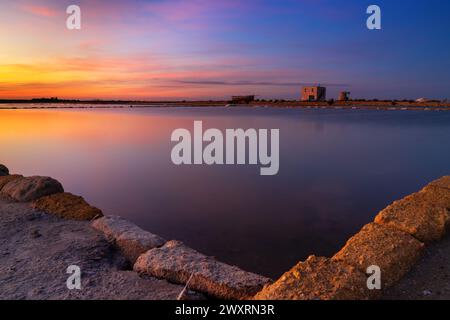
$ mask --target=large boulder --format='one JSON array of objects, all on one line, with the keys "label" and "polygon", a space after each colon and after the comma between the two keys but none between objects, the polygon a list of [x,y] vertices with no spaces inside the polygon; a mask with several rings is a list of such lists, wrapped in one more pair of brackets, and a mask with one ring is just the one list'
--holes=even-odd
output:
[{"label": "large boulder", "polygon": [[333,260],[340,261],[358,268],[361,272],[366,273],[369,266],[377,266],[381,268],[382,287],[389,287],[403,277],[417,261],[420,257],[424,246],[424,244],[405,232],[386,226],[381,225],[374,223],[370,223],[362,228],[362,230],[351,238],[347,243],[333,258]]},{"label": "large boulder", "polygon": [[166,240],[158,236],[144,230],[132,223],[120,217],[114,216],[106,216],[92,222],[92,227],[101,232],[109,239],[115,243],[130,262],[132,264],[134,264],[139,256],[151,249],[163,246],[166,242]]},{"label": "large boulder", "polygon": [[374,297],[380,292],[367,289],[367,276],[354,267],[328,258],[311,256],[304,262],[300,262],[274,283],[267,286],[253,298],[256,300],[366,300]]},{"label": "large boulder", "polygon": [[34,177],[24,177],[11,181],[5,185],[2,189],[2,193],[6,195],[14,200],[21,202],[27,202],[32,201],[47,195],[64,192],[62,185],[56,180],[48,177],[32,176]]},{"label": "large boulder", "polygon": [[4,186],[10,182],[24,177],[21,175],[7,175],[5,176],[0,176],[0,192],[1,192]]},{"label": "large boulder", "polygon": [[447,226],[450,220],[450,210],[444,207],[435,205],[435,204],[426,200],[427,196],[422,193],[416,193],[394,203],[380,212],[375,219],[376,223],[392,227],[410,234],[420,241],[427,243],[441,239],[445,235]]},{"label": "large boulder", "polygon": [[1,164],[0,165],[0,176],[5,176],[9,175],[9,169],[5,166]]},{"label": "large boulder", "polygon": [[58,193],[40,198],[32,203],[32,207],[45,212],[65,219],[82,221],[83,220],[91,220],[97,217],[103,216],[102,211],[95,207],[89,205],[82,197],[74,195],[70,193]]},{"label": "large boulder", "polygon": [[204,255],[186,246],[182,243],[177,241],[169,241],[163,247],[150,250],[139,257],[134,266],[134,270],[142,274],[164,279],[176,283],[185,284],[189,281],[188,288],[197,291],[201,292],[213,297],[221,299],[231,299],[235,300],[248,298],[252,297],[263,288],[264,285],[268,284],[272,281],[265,277],[244,271],[236,267],[219,262],[213,258]]}]

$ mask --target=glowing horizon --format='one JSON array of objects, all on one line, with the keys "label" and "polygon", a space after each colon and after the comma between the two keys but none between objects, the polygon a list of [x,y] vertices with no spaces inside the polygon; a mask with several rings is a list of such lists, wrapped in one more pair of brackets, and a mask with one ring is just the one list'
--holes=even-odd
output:
[{"label": "glowing horizon", "polygon": [[66,30],[66,8],[73,1],[29,0],[0,2],[0,24],[7,26],[0,29],[0,99],[22,99],[48,97],[58,97],[62,99],[111,99],[138,100],[225,99],[234,94],[256,94],[264,98],[299,98],[301,85],[315,83],[329,86],[329,96],[334,97],[339,90],[350,90],[354,98],[450,98],[450,61],[450,44],[444,42],[450,23],[445,17],[450,8],[450,4],[424,0],[408,1],[408,11],[400,4],[384,0],[378,1],[383,10],[383,30],[374,32],[365,29],[365,9],[370,3],[366,1],[295,0],[275,1],[271,0],[227,1],[188,0],[77,1],[82,10],[82,29],[78,31]]}]

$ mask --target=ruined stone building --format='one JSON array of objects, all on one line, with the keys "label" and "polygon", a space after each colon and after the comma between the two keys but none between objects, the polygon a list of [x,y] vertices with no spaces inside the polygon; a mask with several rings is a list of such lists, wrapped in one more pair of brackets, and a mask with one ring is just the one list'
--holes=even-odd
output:
[{"label": "ruined stone building", "polygon": [[341,93],[340,91],[339,98],[338,100],[341,101],[348,101],[349,99],[350,92],[346,91],[342,91]]},{"label": "ruined stone building", "polygon": [[326,101],[326,89],[325,87],[317,86],[312,86],[310,87],[305,87],[302,89],[301,100],[304,101]]}]

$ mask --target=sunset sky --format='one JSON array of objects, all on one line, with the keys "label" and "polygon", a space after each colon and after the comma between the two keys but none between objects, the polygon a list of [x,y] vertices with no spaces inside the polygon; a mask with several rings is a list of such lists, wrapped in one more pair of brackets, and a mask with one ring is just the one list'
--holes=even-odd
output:
[{"label": "sunset sky", "polygon": [[[24,98],[56,96],[60,98],[145,99],[222,99],[234,94],[256,94],[263,98],[298,98],[301,86],[307,84],[321,84],[329,87],[329,97],[335,97],[340,90],[351,90],[353,98],[412,99],[422,97],[442,99],[450,97],[450,1],[428,0],[378,0],[374,1],[356,0],[103,0],[0,0],[0,98]],[[80,5],[82,12],[82,28],[79,32],[66,30],[66,7],[71,4]],[[378,4],[382,9],[382,31],[371,31],[366,28],[366,10],[369,4]]]}]

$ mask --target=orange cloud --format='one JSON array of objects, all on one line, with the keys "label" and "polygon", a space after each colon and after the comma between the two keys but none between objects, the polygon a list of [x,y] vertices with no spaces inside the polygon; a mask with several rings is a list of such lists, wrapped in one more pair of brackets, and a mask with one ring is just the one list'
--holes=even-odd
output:
[{"label": "orange cloud", "polygon": [[192,58],[188,61],[182,61],[169,57],[147,54],[135,54],[122,55],[95,55],[80,57],[55,57],[46,61],[35,61],[31,63],[0,64],[0,73],[6,76],[0,83],[0,98],[24,98],[54,96],[61,98],[79,98],[84,99],[99,98],[122,99],[161,99],[176,98],[180,99],[195,98],[222,98],[232,94],[243,94],[261,91],[263,86],[266,93],[269,87],[277,87],[278,91],[282,91],[281,87],[286,87],[286,91],[300,81],[295,70],[276,68],[264,68],[255,70],[250,62],[241,58],[233,58],[219,59],[207,62]]}]

